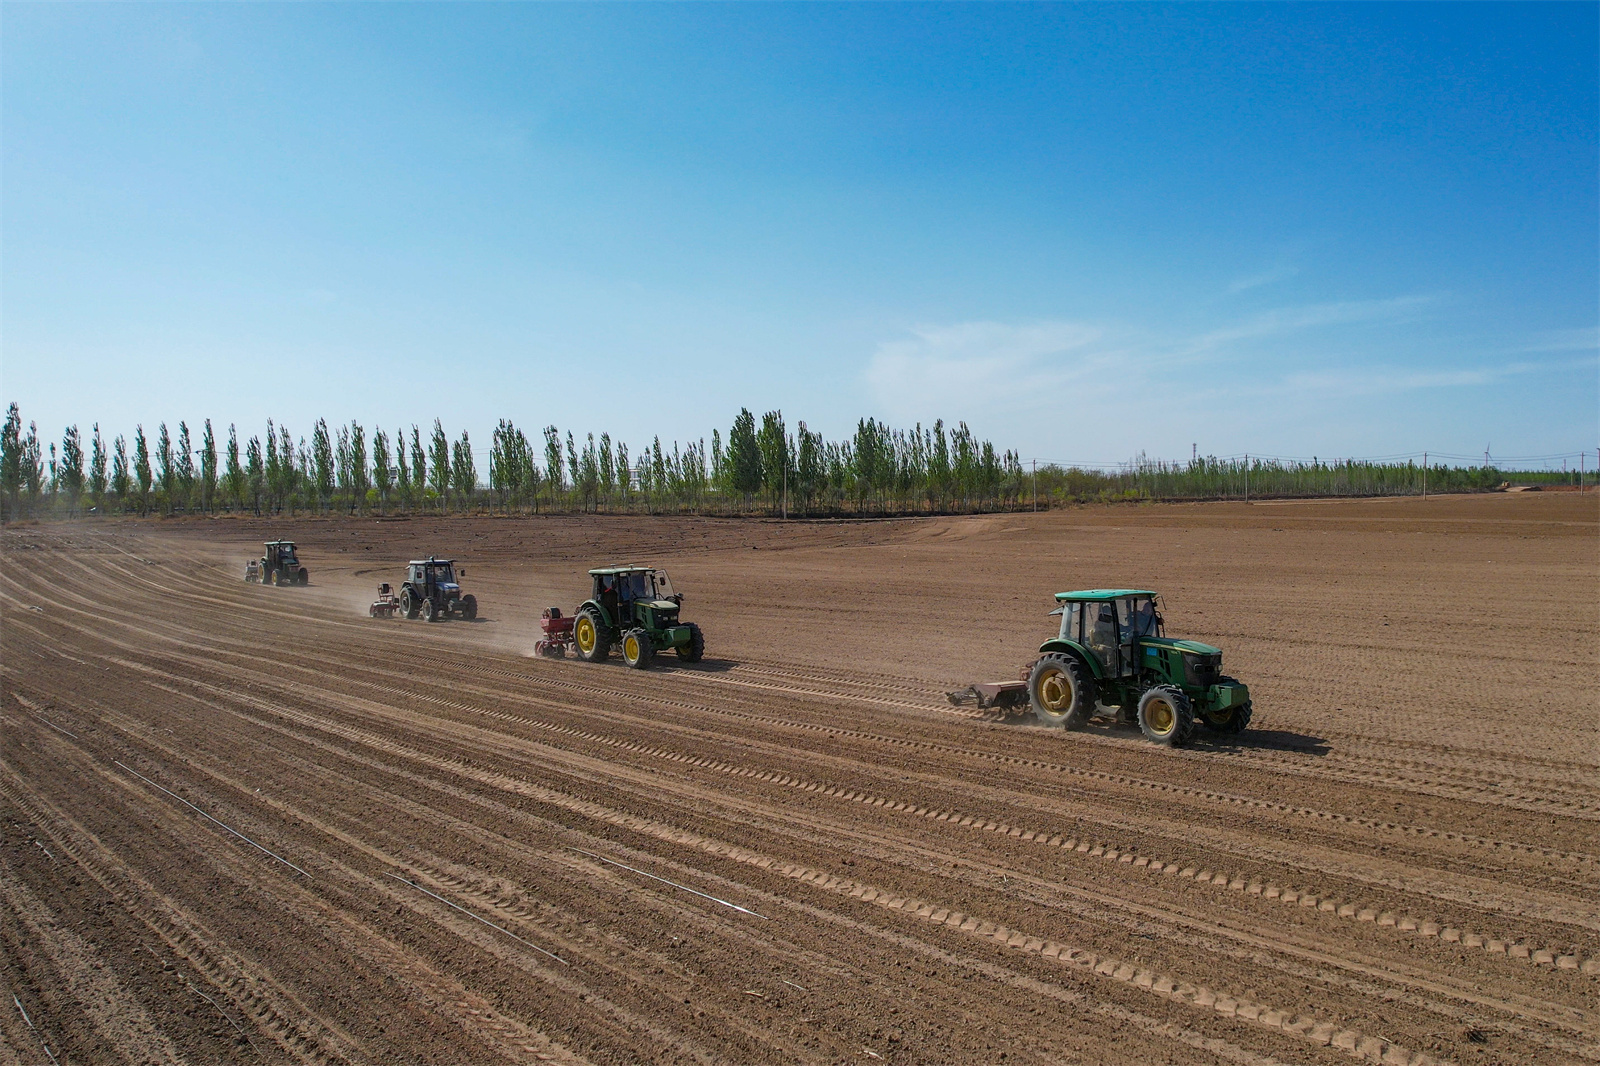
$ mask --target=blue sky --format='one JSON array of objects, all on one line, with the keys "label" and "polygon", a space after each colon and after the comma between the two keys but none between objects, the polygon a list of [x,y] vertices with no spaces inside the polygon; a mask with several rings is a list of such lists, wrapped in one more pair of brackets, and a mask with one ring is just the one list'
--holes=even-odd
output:
[{"label": "blue sky", "polygon": [[1600,8],[1593,4],[1353,5],[94,5],[6,3],[0,11],[1,392],[53,438],[69,421],[117,432],[207,417],[254,432],[271,415],[303,434],[315,418],[470,430],[481,451],[496,418],[645,440],[707,437],[745,405],[844,436],[864,414],[903,424],[955,419],[1027,457],[1096,461],[1189,454],[1378,455],[1420,451],[1513,456],[1574,452],[1600,444],[1600,208]]}]

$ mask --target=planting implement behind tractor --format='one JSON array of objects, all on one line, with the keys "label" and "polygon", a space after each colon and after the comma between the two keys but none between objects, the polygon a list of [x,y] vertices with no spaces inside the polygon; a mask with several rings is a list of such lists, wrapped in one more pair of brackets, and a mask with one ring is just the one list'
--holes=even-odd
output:
[{"label": "planting implement behind tractor", "polygon": [[559,607],[548,607],[542,610],[540,626],[543,637],[535,643],[534,652],[537,656],[556,658],[565,658],[567,648],[574,643],[573,631],[575,619],[563,616]]},{"label": "planting implement behind tractor", "polygon": [[[461,593],[453,560],[430,558],[423,560],[414,560],[409,563],[408,574],[399,594],[400,609],[409,620],[420,617],[425,621],[433,621],[455,616],[471,621],[477,617],[477,601],[473,595]],[[465,576],[464,569],[459,575]]]},{"label": "planting implement behind tractor", "polygon": [[260,560],[251,560],[247,567],[245,578],[246,582],[258,582],[271,585],[308,585],[308,571],[297,559],[295,542],[284,540],[264,543],[264,553]]},{"label": "planting implement behind tractor", "polygon": [[619,645],[626,664],[637,669],[647,668],[656,653],[672,648],[683,661],[696,662],[703,657],[704,639],[698,624],[680,622],[679,615],[683,597],[675,591],[665,571],[649,567],[629,566],[591,569],[592,595],[578,610],[573,629],[573,640],[582,659],[596,663],[607,658],[613,645]]},{"label": "planting implement behind tractor", "polygon": [[1148,739],[1168,746],[1187,744],[1199,723],[1224,733],[1240,733],[1251,720],[1252,706],[1246,685],[1221,673],[1222,651],[1202,642],[1166,637],[1154,592],[1142,590],[1091,590],[1055,594],[1062,621],[1058,636],[1043,643],[1026,685],[1034,715],[1047,725],[1076,729],[1087,723],[1100,706],[1117,708],[1121,720],[1137,723]]},{"label": "planting implement behind tractor", "polygon": [[369,607],[369,616],[373,618],[392,618],[399,609],[401,605],[399,597],[393,592],[392,587],[387,581],[380,584],[378,598]]}]

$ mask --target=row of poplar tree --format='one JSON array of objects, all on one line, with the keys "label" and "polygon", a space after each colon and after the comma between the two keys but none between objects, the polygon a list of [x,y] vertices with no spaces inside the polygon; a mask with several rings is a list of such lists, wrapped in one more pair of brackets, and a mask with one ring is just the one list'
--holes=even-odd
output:
[{"label": "row of poplar tree", "polygon": [[848,440],[830,441],[801,421],[792,433],[777,410],[757,420],[742,409],[727,434],[665,447],[658,436],[636,453],[606,433],[578,438],[551,425],[543,428],[540,449],[511,420],[501,420],[492,433],[487,486],[480,481],[468,432],[452,441],[437,418],[427,438],[415,424],[407,431],[367,430],[357,422],[332,427],[319,418],[308,440],[269,420],[265,433],[241,442],[233,424],[220,443],[209,418],[201,424],[197,448],[187,421],[179,421],[175,435],[161,422],[152,443],[140,425],[130,441],[120,434],[107,445],[96,423],[86,441],[76,425],[67,428],[59,444],[42,445],[34,423],[24,431],[18,404],[12,403],[0,435],[0,498],[9,517],[92,510],[139,513],[462,510],[610,510],[683,513],[879,514],[1016,507],[1025,481],[1017,455],[976,439],[965,424],[896,430],[874,419],[862,419]]}]

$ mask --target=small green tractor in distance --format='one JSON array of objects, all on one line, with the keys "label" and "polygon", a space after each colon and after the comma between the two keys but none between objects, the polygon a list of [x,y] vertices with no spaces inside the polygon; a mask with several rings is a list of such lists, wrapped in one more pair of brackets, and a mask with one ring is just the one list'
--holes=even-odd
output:
[{"label": "small green tractor in distance", "polygon": [[[699,625],[679,621],[683,596],[676,592],[666,572],[652,567],[622,566],[589,570],[593,585],[591,598],[584,602],[571,622],[570,641],[582,659],[589,662],[603,662],[617,645],[626,664],[636,669],[647,669],[656,654],[671,649],[685,662],[699,662],[704,655],[704,638]],[[549,654],[555,654],[564,635],[555,631],[566,628],[558,611],[551,610],[544,620]]]},{"label": "small green tractor in distance", "polygon": [[1251,721],[1252,705],[1247,685],[1221,673],[1222,650],[1200,642],[1166,637],[1156,593],[1146,590],[1088,590],[1055,594],[1059,605],[1051,614],[1063,617],[1058,635],[1040,645],[1040,656],[1027,670],[1026,681],[981,684],[948,695],[952,702],[994,706],[1019,706],[1025,699],[1038,720],[1050,727],[1077,729],[1110,709],[1122,723],[1137,724],[1148,740],[1167,746],[1187,745],[1201,724],[1222,734],[1240,734]]},{"label": "small green tractor in distance", "polygon": [[245,576],[247,582],[271,585],[307,585],[309,580],[308,570],[298,561],[295,542],[285,540],[264,542],[264,552],[259,560],[253,559],[248,561]]},{"label": "small green tractor in distance", "polygon": [[[432,622],[455,616],[471,622],[477,617],[477,600],[470,594],[462,595],[453,559],[438,559],[431,556],[424,560],[414,560],[409,563],[407,577],[402,584],[399,595],[399,610],[408,619]],[[458,576],[466,576],[463,568]]]}]

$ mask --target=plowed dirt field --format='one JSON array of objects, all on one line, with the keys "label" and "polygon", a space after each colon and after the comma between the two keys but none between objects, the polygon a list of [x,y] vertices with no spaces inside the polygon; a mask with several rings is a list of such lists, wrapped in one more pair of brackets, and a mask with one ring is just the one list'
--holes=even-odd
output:
[{"label": "plowed dirt field", "polygon": [[[1090,508],[1038,514],[836,524],[665,518],[228,520],[24,525],[0,531],[0,971],[0,1063],[904,1062],[1551,1063],[1600,1061],[1600,752],[1596,749],[1600,518],[1594,498],[1548,493],[1392,501]],[[1013,675],[1053,630],[1051,592],[1098,585],[1162,590],[1169,633],[1221,645],[1227,671],[1250,683],[1258,717],[1250,732],[1169,752],[1110,724],[1071,734],[945,704],[945,689]],[[669,656],[651,671],[531,658],[540,606],[577,607],[588,567],[621,560],[666,566],[707,634],[707,660],[691,667]],[[378,581],[399,582],[402,561],[431,552],[460,559],[481,619],[435,624],[365,617]],[[312,586],[270,589],[241,581],[245,559],[280,535],[298,540]]]}]

